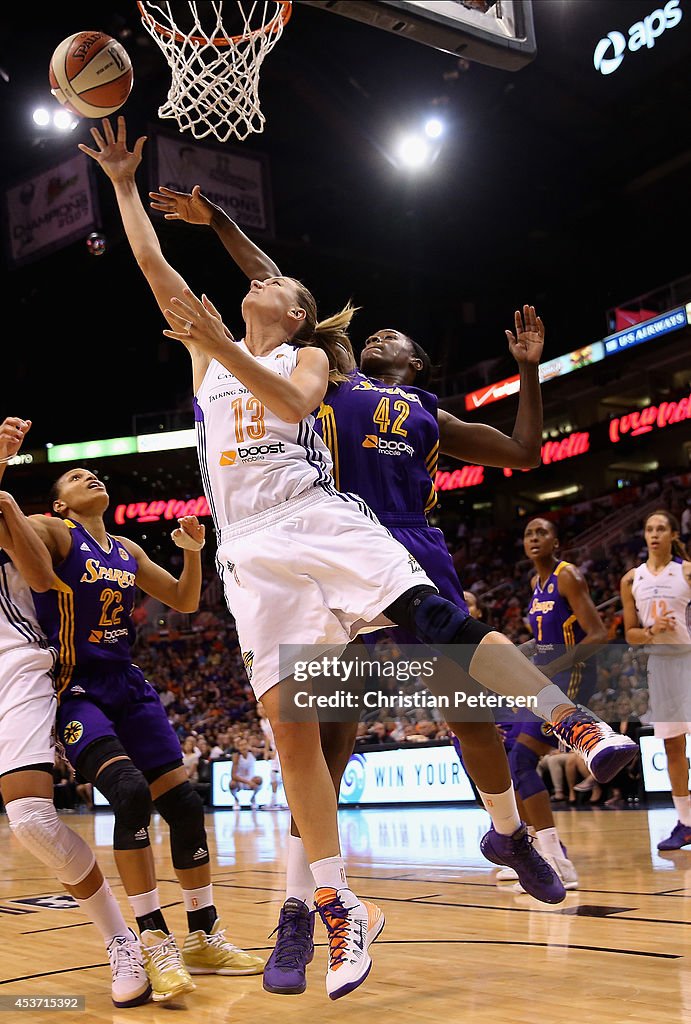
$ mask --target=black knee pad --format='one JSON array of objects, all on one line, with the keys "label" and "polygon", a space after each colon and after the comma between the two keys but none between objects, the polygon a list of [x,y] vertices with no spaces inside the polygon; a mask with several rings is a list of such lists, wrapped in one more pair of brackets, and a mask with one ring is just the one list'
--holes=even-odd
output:
[{"label": "black knee pad", "polygon": [[150,845],[148,832],[152,803],[148,785],[142,773],[128,760],[119,760],[105,767],[100,773],[94,783],[111,805],[114,815],[113,846],[115,850],[134,850],[146,848]]},{"label": "black knee pad", "polygon": [[204,822],[204,805],[198,793],[194,790],[188,780],[164,793],[154,801],[155,807],[169,826],[171,853],[173,865],[176,869],[189,869],[209,863],[209,857],[206,832]]},{"label": "black knee pad", "polygon": [[[431,588],[425,585],[410,589],[385,610],[384,614],[399,626],[416,635],[419,640],[436,650],[441,646],[453,645],[459,648],[452,659],[467,671],[477,646],[492,629],[470,616]],[[448,658],[451,652],[443,652]]]}]

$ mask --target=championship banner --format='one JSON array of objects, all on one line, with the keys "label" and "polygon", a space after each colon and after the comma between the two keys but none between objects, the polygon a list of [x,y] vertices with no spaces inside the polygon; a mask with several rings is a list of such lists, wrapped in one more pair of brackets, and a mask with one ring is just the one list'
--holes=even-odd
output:
[{"label": "championship banner", "polygon": [[156,133],[155,165],[151,170],[151,191],[157,191],[162,185],[176,191],[191,192],[194,185],[199,185],[203,194],[212,202],[220,206],[238,225],[255,233],[273,236],[273,220],[266,159],[260,154],[242,154],[227,147],[219,148],[205,146]]},{"label": "championship banner", "polygon": [[16,266],[33,261],[86,235],[97,226],[97,205],[89,167],[90,159],[80,152],[69,159],[6,190],[5,197],[8,251],[10,262]]}]

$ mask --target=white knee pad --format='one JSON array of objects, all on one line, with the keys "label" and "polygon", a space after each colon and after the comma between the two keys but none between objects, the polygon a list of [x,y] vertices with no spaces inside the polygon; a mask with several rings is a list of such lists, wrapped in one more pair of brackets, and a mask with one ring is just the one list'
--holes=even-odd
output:
[{"label": "white knee pad", "polygon": [[56,812],[53,802],[46,798],[30,797],[10,801],[6,806],[9,825],[17,840],[42,863],[53,870],[58,880],[63,884],[73,886],[78,884],[89,874],[95,863],[95,856],[83,839],[63,824]]}]

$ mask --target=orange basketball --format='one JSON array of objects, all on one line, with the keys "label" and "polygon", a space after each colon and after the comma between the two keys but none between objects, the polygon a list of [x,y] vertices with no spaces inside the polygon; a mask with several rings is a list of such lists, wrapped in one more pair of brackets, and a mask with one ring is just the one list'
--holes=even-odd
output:
[{"label": "orange basketball", "polygon": [[92,118],[107,116],[117,111],[125,102],[132,88],[133,80],[132,63],[126,50],[118,41],[100,31],[83,31],[74,34],[63,40],[55,50],[50,61],[49,78],[52,93],[59,102],[78,116]]}]

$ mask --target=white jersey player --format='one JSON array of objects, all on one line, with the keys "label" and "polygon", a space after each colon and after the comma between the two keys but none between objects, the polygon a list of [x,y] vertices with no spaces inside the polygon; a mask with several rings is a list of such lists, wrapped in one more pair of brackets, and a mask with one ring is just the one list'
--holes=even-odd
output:
[{"label": "white jersey player", "polygon": [[261,729],[264,736],[265,752],[265,758],[268,762],[270,767],[271,798],[267,808],[274,810],[279,808],[277,797],[278,788],[281,781],[280,768],[280,763],[275,741],[273,730],[262,703],[257,702],[257,712],[259,716]]},{"label": "white jersey player", "polygon": [[[140,137],[128,151],[125,118],[117,117],[117,136],[108,118],[90,131],[97,148],[77,147],[97,162],[112,183],[129,244],[171,328],[163,334],[183,343],[191,355],[199,459],[204,488],[218,532],[217,557],[229,607],[235,617],[246,669],[257,699],[262,699],[274,729],[288,800],[315,883],[315,900],[329,937],[328,995],[334,1000],[355,990],[367,977],[372,965],[369,948],[385,926],[381,908],[358,898],[349,887],[338,832],[336,792],[321,748],[317,710],[299,720],[298,692],[291,690],[300,660],[313,661],[315,644],[339,651],[366,626],[402,625],[426,644],[446,644],[475,679],[503,692],[536,697],[536,709],[575,750],[583,751],[594,774],[606,780],[636,755],[636,745],[573,704],[503,637],[442,598],[419,564],[359,500],[334,490],[329,453],[316,442],[311,420],[331,382],[342,381],[356,365],[346,330],[355,309],[349,307],[320,323],[314,298],[300,281],[279,275],[255,279],[243,301],[244,341],[236,344],[210,301],[197,299],[165,258],[134,181],[146,140]],[[519,345],[521,357],[535,374],[542,343]]]},{"label": "white jersey player", "polygon": [[686,756],[686,736],[691,733],[691,635],[689,631],[689,615],[691,608],[691,563],[679,536],[679,526],[675,518],[665,510],[657,510],[646,518],[644,530],[648,553],[648,561],[626,572],[621,582],[625,633],[627,642],[648,646],[648,682],[651,716],[654,726],[654,734],[664,740],[673,799],[678,815],[678,823],[670,836],[657,845],[660,850],[678,849],[691,843],[691,804],[688,785],[688,762]]},{"label": "white jersey player", "polygon": [[[108,950],[112,973],[112,1000],[118,1008],[138,1005],[149,1000],[151,989],[144,967],[138,940],[126,924],[118,904],[87,843],[59,819],[53,802],[53,772],[55,757],[55,691],[52,678],[53,654],[37,621],[30,590],[45,591],[51,588],[54,579],[50,556],[9,493],[0,490],[0,787],[11,832],[27,851],[49,868],[77,901],[102,934]],[[32,422],[9,416],[0,425],[0,481],[9,459],[16,455]]]}]

